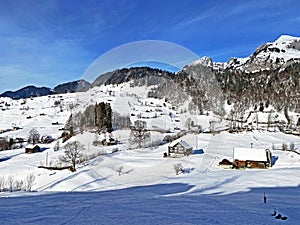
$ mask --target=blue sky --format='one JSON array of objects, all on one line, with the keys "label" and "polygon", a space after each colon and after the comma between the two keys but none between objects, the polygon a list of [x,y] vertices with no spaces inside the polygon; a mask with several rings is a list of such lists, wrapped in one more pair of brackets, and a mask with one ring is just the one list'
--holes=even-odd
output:
[{"label": "blue sky", "polygon": [[205,55],[212,57],[214,61],[226,61],[231,57],[245,57],[249,55],[260,45],[266,42],[276,40],[282,33],[300,37],[300,1],[294,0],[266,0],[262,1],[222,0],[213,0],[209,1],[193,0],[178,1],[173,0],[44,0],[0,0],[0,92],[7,90],[14,90],[30,84],[53,87],[59,83],[81,79],[85,71],[91,63],[107,51],[130,42],[145,40],[160,40],[175,43],[189,49],[201,57]]}]

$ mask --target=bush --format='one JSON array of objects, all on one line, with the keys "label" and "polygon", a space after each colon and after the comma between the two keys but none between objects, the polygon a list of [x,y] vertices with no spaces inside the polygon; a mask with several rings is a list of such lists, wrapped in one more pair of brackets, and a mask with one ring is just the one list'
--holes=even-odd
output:
[{"label": "bush", "polygon": [[295,151],[295,144],[293,143],[290,144],[290,149],[291,151]]},{"label": "bush", "polygon": [[287,144],[286,143],[282,143],[282,149],[283,151],[287,151]]},{"label": "bush", "polygon": [[177,175],[181,172],[183,172],[183,168],[182,164],[178,163],[174,165],[174,167],[176,175]]},{"label": "bush", "polygon": [[59,141],[57,141],[54,147],[54,151],[58,151],[60,147],[60,145]]}]

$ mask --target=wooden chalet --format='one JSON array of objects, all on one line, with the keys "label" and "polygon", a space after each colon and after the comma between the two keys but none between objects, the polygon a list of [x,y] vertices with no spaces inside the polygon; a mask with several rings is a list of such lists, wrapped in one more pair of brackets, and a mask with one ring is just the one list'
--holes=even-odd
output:
[{"label": "wooden chalet", "polygon": [[174,157],[178,157],[187,156],[191,154],[192,154],[192,152],[193,148],[188,144],[184,141],[180,139],[178,139],[171,142],[168,147],[168,156]]},{"label": "wooden chalet", "polygon": [[25,149],[25,153],[33,153],[40,152],[41,149],[40,148],[38,145],[34,145],[30,144],[26,146]]},{"label": "wooden chalet", "polygon": [[272,155],[270,151],[271,150],[265,149],[245,148],[234,148],[233,158],[233,164],[234,168],[238,169],[241,168],[267,168],[272,166]]}]

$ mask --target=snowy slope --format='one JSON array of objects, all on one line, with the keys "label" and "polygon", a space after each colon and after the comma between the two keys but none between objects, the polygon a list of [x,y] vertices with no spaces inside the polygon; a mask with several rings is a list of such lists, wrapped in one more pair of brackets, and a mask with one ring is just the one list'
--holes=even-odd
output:
[{"label": "snowy slope", "polygon": [[[34,187],[37,193],[1,193],[2,198],[1,203],[2,214],[0,221],[4,224],[18,223],[33,224],[54,224],[58,223],[67,224],[75,222],[81,224],[138,224],[142,222],[146,224],[262,224],[275,224],[279,223],[296,224],[300,219],[299,178],[298,173],[300,166],[300,156],[292,152],[272,151],[273,155],[278,158],[274,166],[266,170],[257,169],[241,170],[224,169],[217,166],[218,162],[224,158],[232,159],[232,146],[245,147],[253,143],[255,147],[265,147],[270,146],[271,142],[278,144],[283,140],[290,141],[299,141],[299,138],[279,133],[252,132],[232,135],[227,133],[221,133],[216,135],[206,134],[185,136],[184,140],[195,147],[195,141],[198,140],[198,146],[203,149],[204,154],[195,154],[189,157],[179,158],[163,158],[162,154],[168,146],[163,146],[154,149],[126,150],[126,146],[118,146],[121,151],[116,153],[101,156],[80,167],[75,173],[68,171],[60,171],[56,172],[38,169],[33,165],[44,158],[45,153],[27,155],[17,150],[1,152],[1,158],[11,156],[10,160],[1,163],[1,172],[6,175],[10,174],[21,175],[30,172],[38,175]],[[288,221],[279,221],[270,215],[275,207],[283,215],[288,217]],[[182,163],[187,172],[176,176],[173,167],[174,163]],[[82,142],[87,141],[89,134],[85,133],[76,138]],[[30,217],[26,216],[32,211],[32,207],[39,210]],[[124,169],[120,177],[116,171],[122,165]],[[48,150],[51,159],[55,158],[54,150]],[[267,194],[267,204],[263,203],[263,192]]]},{"label": "snowy slope", "polygon": [[300,62],[300,37],[295,37],[287,35],[282,35],[277,40],[265,44],[256,49],[254,53],[248,57],[242,58],[232,58],[227,62],[223,63],[219,62],[213,62],[212,59],[206,56],[199,59],[195,61],[190,64],[192,66],[199,64],[209,67],[213,68],[215,70],[234,69],[241,70],[247,72],[256,72],[260,70],[268,70],[276,68],[279,68],[292,62]]},{"label": "snowy slope", "polygon": [[[207,116],[197,116],[186,113],[179,114],[170,105],[159,99],[147,98],[145,87],[130,88],[130,84],[112,85],[97,87],[83,93],[46,96],[23,100],[1,99],[0,124],[3,130],[0,137],[27,137],[30,129],[34,127],[42,134],[46,134],[58,138],[61,133],[58,129],[63,127],[70,114],[81,111],[87,106],[101,101],[110,102],[114,111],[124,115],[132,115],[130,120],[135,121],[139,117],[146,122],[151,130],[152,142],[148,148],[129,150],[128,139],[130,130],[117,130],[112,133],[121,142],[116,146],[96,146],[92,144],[96,137],[96,133],[88,132],[79,133],[69,141],[79,140],[84,146],[83,155],[90,156],[99,152],[99,156],[79,165],[77,171],[73,173],[67,170],[54,171],[37,168],[41,165],[58,165],[60,156],[64,155],[64,146],[61,142],[61,149],[54,151],[54,143],[41,145],[43,151],[35,154],[24,154],[24,148],[12,150],[0,151],[0,176],[6,180],[12,177],[16,180],[24,180],[30,173],[36,177],[32,188],[35,192],[0,192],[2,213],[0,219],[1,224],[68,224],[72,223],[83,224],[164,224],[268,224],[281,223],[296,224],[300,219],[299,183],[300,155],[289,151],[273,150],[274,145],[276,149],[285,144],[295,143],[296,151],[300,149],[300,137],[276,132],[256,131],[231,134],[225,131],[215,134],[187,134],[181,138],[197,150],[191,156],[180,158],[164,158],[163,154],[168,151],[168,145],[154,145],[158,140],[162,140],[165,134],[156,131],[157,129],[168,130],[172,134],[186,128],[188,117],[205,130],[209,128],[211,121],[218,121],[215,128],[222,130],[228,124],[211,114]],[[252,142],[254,148],[270,148],[275,162],[274,166],[266,170],[257,169],[235,170],[221,168],[217,164],[224,158],[232,160],[234,147],[250,147]],[[270,215],[275,207],[284,215],[289,216],[287,221],[278,221]],[[185,172],[175,176],[174,164],[182,163]],[[263,191],[268,195],[268,204],[262,204]],[[16,126],[23,129],[9,130]],[[123,166],[120,176],[117,170]],[[97,136],[99,140],[105,136]],[[117,152],[111,153],[118,148]]]}]

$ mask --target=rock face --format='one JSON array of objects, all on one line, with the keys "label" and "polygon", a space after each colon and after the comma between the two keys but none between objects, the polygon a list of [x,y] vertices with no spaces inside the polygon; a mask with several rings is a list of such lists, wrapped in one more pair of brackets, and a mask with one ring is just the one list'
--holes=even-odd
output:
[{"label": "rock face", "polygon": [[248,57],[244,58],[231,58],[228,62],[224,63],[213,63],[214,70],[240,70],[244,72],[250,73],[259,71],[264,70],[268,70],[283,69],[292,64],[300,62],[300,38],[286,35],[281,35],[276,41],[271,43],[267,43],[257,48],[253,54]]}]

